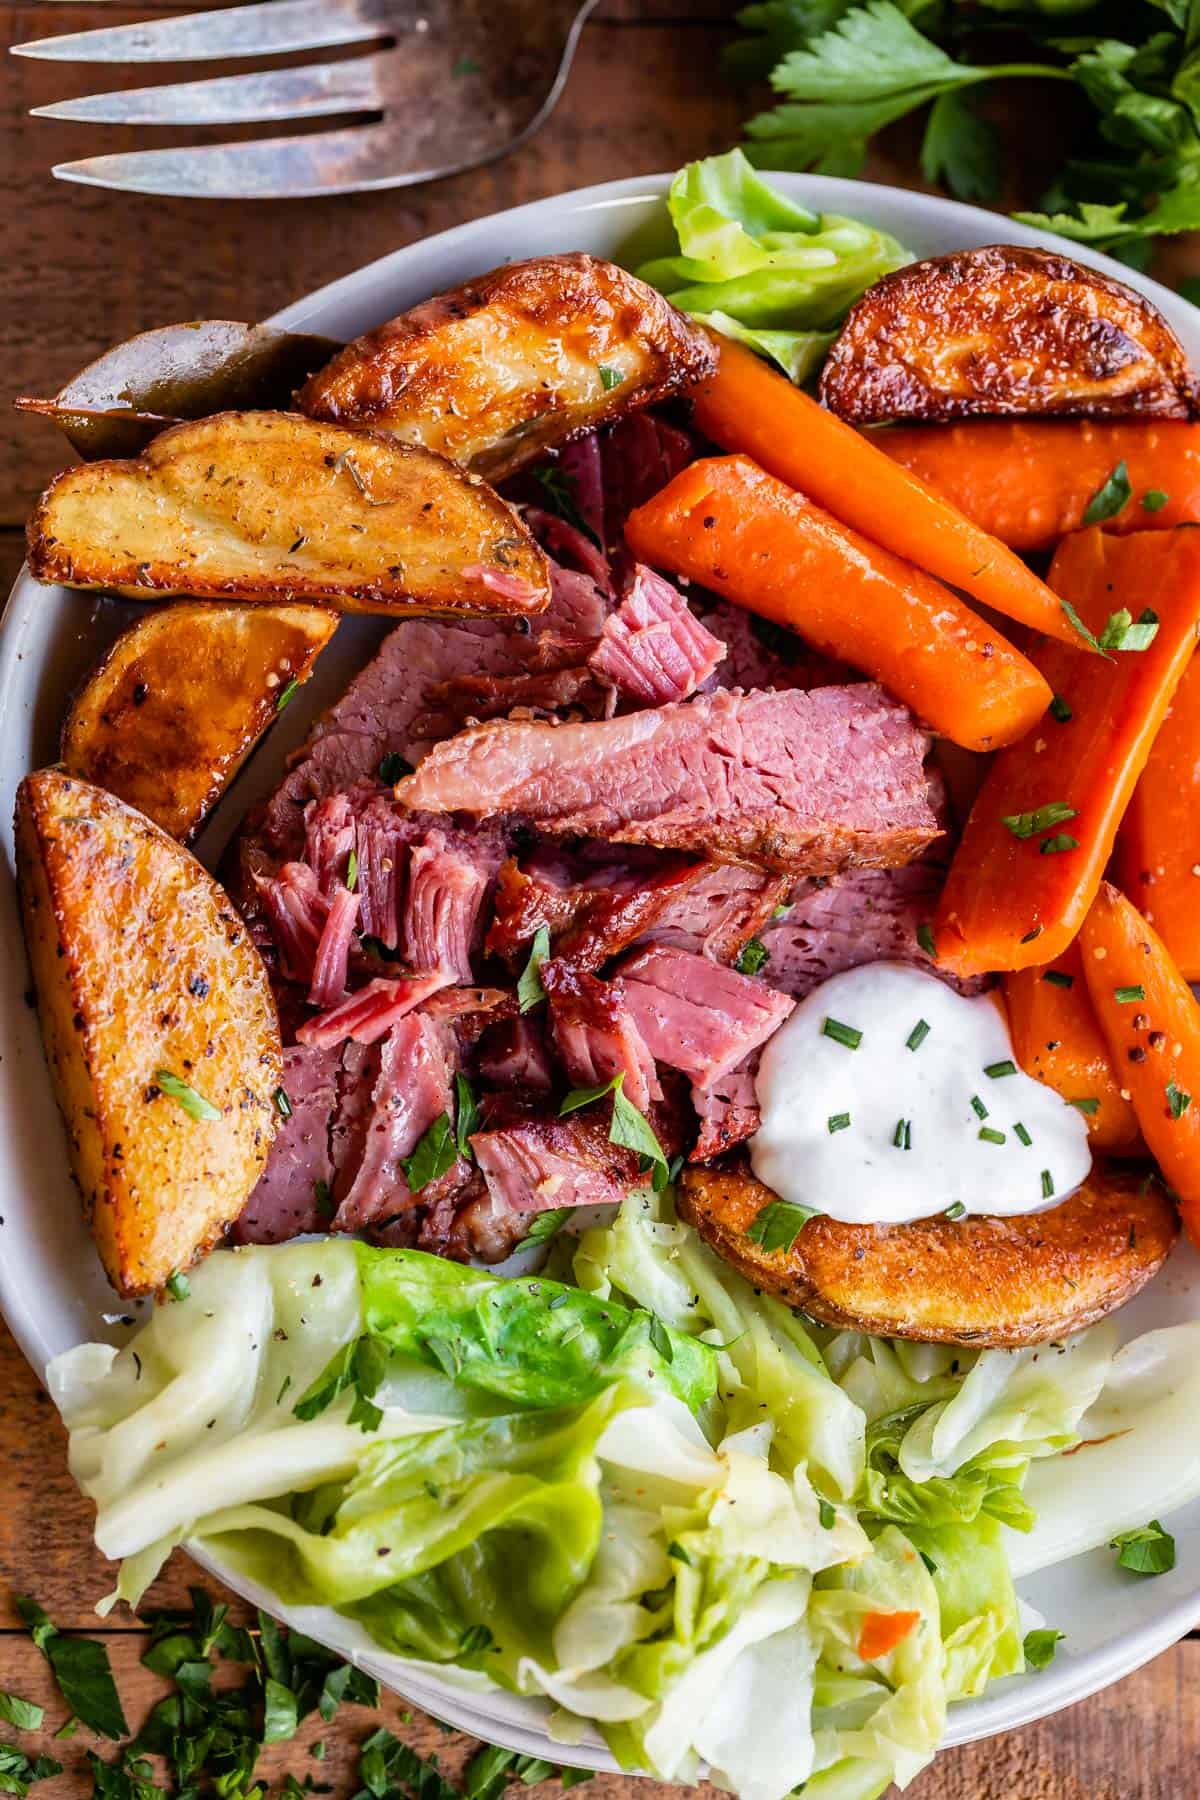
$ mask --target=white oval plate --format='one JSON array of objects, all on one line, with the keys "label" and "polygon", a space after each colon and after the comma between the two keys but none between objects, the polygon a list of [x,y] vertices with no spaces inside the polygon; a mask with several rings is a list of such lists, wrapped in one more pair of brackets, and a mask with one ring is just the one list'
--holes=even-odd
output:
[{"label": "white oval plate", "polygon": [[[25,573],[17,581],[0,629],[0,1038],[0,1166],[8,1173],[0,1209],[0,1309],[39,1375],[52,1355],[86,1338],[122,1339],[126,1333],[81,1219],[34,1015],[26,1000],[27,974],[13,887],[11,818],[15,786],[26,771],[56,759],[58,733],[70,689],[135,609],[39,586]],[[984,1698],[953,1707],[946,1742],[952,1745],[1015,1728],[1082,1699],[1144,1663],[1200,1621],[1200,1508],[1200,1501],[1170,1520],[1179,1547],[1176,1569],[1149,1583],[1120,1572],[1111,1554],[1097,1552],[1022,1582],[1023,1596],[1068,1637],[1050,1670],[998,1683]],[[647,176],[550,198],[469,224],[387,256],[286,309],[272,323],[347,339],[438,291],[513,258],[578,249],[632,263],[664,246],[666,176]],[[611,1769],[616,1765],[598,1740],[569,1749],[547,1738],[542,1704],[454,1683],[424,1665],[383,1654],[359,1628],[322,1609],[285,1609],[235,1578],[229,1584],[361,1663],[415,1704],[479,1736],[549,1759]],[[1076,253],[1076,246],[980,210],[921,194],[837,179],[784,174],[772,179],[813,209],[853,214],[887,229],[919,256],[1004,240]],[[198,848],[210,862],[250,803],[275,785],[286,752],[304,739],[311,719],[334,699],[383,634],[383,621],[351,618],[225,801]],[[1200,1314],[1200,1263],[1182,1249],[1147,1291],[1119,1315],[1125,1336]],[[1173,323],[1194,363],[1200,364],[1200,314],[1178,296],[1106,258],[1085,251],[1085,260],[1147,293]],[[228,1581],[226,1573],[203,1554],[199,1559]]]}]

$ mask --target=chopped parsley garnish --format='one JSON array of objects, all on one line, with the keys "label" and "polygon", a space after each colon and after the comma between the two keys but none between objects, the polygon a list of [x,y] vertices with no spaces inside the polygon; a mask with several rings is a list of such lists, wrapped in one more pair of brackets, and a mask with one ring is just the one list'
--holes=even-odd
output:
[{"label": "chopped parsley garnish", "polygon": [[1158,1519],[1153,1519],[1146,1526],[1119,1534],[1110,1541],[1113,1548],[1118,1550],[1118,1565],[1137,1574],[1152,1576],[1167,1572],[1176,1566],[1176,1549],[1174,1537],[1163,1528]]},{"label": "chopped parsley garnish", "polygon": [[532,470],[531,474],[542,489],[546,508],[600,547],[595,533],[588,525],[578,508],[575,480],[557,464],[545,464]]},{"label": "chopped parsley garnish", "polygon": [[1069,722],[1073,717],[1072,709],[1064,697],[1058,694],[1054,694],[1050,703],[1049,708],[1052,717],[1058,722]]},{"label": "chopped parsley garnish", "polygon": [[1084,512],[1082,522],[1085,527],[1108,520],[1120,513],[1131,498],[1132,490],[1126,463],[1123,459],[1114,468],[1089,502]]},{"label": "chopped parsley garnish", "polygon": [[911,1149],[911,1121],[901,1118],[897,1122],[893,1135],[892,1146],[906,1151]]},{"label": "chopped parsley garnish", "polygon": [[1001,821],[1013,836],[1023,841],[1077,816],[1077,809],[1064,802],[1051,802],[1035,810],[1003,816]]},{"label": "chopped parsley garnish", "polygon": [[1070,601],[1060,598],[1060,607],[1068,621],[1075,630],[1093,650],[1100,651],[1101,647],[1097,638],[1085,624]]},{"label": "chopped parsley garnish", "polygon": [[966,1208],[963,1202],[956,1201],[946,1208],[943,1215],[947,1219],[956,1221],[966,1215]]},{"label": "chopped parsley garnish", "polygon": [[154,1072],[153,1082],[165,1096],[177,1102],[190,1118],[198,1122],[220,1121],[221,1111],[189,1084],[167,1069],[159,1069]]},{"label": "chopped parsley garnish", "polygon": [[1065,1633],[1052,1629],[1035,1629],[1027,1633],[1023,1642],[1023,1649],[1025,1661],[1028,1667],[1036,1671],[1044,1670],[1054,1658],[1058,1643],[1064,1639]]},{"label": "chopped parsley garnish", "polygon": [[1053,1196],[1055,1192],[1055,1183],[1049,1170],[1043,1170],[1040,1177],[1042,1197],[1047,1199]]},{"label": "chopped parsley garnish", "polygon": [[922,923],[916,929],[916,940],[919,946],[933,961],[937,959],[936,945],[932,926],[928,923]]},{"label": "chopped parsley garnish", "polygon": [[349,892],[353,893],[357,889],[359,868],[356,850],[351,849],[348,858],[346,876],[346,886]]},{"label": "chopped parsley garnish", "polygon": [[319,1177],[314,1183],[314,1195],[317,1213],[320,1218],[331,1218],[336,1209],[332,1199],[329,1182]]},{"label": "chopped parsley garnish", "polygon": [[374,1403],[372,1398],[384,1378],[391,1352],[386,1340],[367,1333],[345,1345],[336,1355],[300,1398],[292,1410],[294,1416],[306,1422],[318,1417],[346,1390],[355,1395],[347,1423],[358,1424],[365,1433],[377,1428],[382,1419],[382,1412]]},{"label": "chopped parsley garnish", "polygon": [[818,1215],[818,1209],[779,1200],[768,1203],[760,1209],[746,1231],[747,1238],[768,1253],[790,1251],[804,1226],[813,1217]]},{"label": "chopped parsley garnish", "polygon": [[63,1765],[53,1758],[43,1755],[32,1758],[16,1744],[0,1741],[0,1792],[25,1796],[32,1785],[62,1773]]},{"label": "chopped parsley garnish", "polygon": [[655,1191],[660,1191],[671,1178],[669,1163],[654,1131],[645,1117],[623,1092],[624,1075],[622,1071],[606,1083],[593,1087],[571,1090],[560,1105],[560,1117],[612,1095],[612,1113],[608,1141],[638,1153],[645,1161],[645,1167],[655,1169]]},{"label": "chopped parsley garnish", "polygon": [[970,1103],[978,1118],[982,1120],[987,1118],[990,1115],[988,1109],[979,1096],[972,1094]]},{"label": "chopped parsley garnish", "polygon": [[837,1516],[836,1509],[826,1498],[818,1496],[818,1516],[821,1527],[827,1530],[833,1529],[836,1523]]},{"label": "chopped parsley garnish", "polygon": [[676,1541],[672,1541],[669,1545],[667,1553],[670,1558],[678,1561],[687,1566],[692,1566],[693,1559],[685,1547]]},{"label": "chopped parsley garnish", "polygon": [[1044,972],[1042,979],[1049,984],[1068,989],[1072,988],[1074,984],[1074,976],[1063,971],[1051,969]]},{"label": "chopped parsley garnish", "polygon": [[1179,1088],[1173,1080],[1166,1085],[1166,1095],[1172,1119],[1179,1120],[1191,1104],[1191,1094]]},{"label": "chopped parsley garnish", "polygon": [[735,968],[740,972],[749,976],[757,975],[769,960],[770,953],[758,937],[751,937],[742,948],[735,962]]},{"label": "chopped parsley garnish", "polygon": [[932,1029],[929,1024],[923,1017],[916,1022],[906,1041],[906,1047],[911,1051],[918,1050]]},{"label": "chopped parsley garnish", "polygon": [[286,1119],[292,1116],[293,1109],[289,1097],[281,1085],[274,1091],[273,1100],[276,1109],[282,1118]]},{"label": "chopped parsley garnish", "polygon": [[45,1657],[71,1713],[93,1732],[115,1740],[127,1736],[129,1731],[113,1677],[107,1648],[97,1640],[61,1633],[38,1604],[28,1597],[16,1597],[17,1608],[37,1648]]},{"label": "chopped parsley garnish", "polygon": [[1067,1103],[1088,1117],[1097,1113],[1099,1109],[1099,1099],[1092,1097],[1070,1099]]},{"label": "chopped parsley garnish", "polygon": [[863,1034],[861,1030],[845,1024],[831,1017],[825,1017],[822,1026],[822,1034],[852,1050],[856,1050],[861,1043]]},{"label": "chopped parsley garnish", "polygon": [[0,1720],[20,1730],[39,1730],[44,1718],[44,1708],[40,1705],[8,1692],[0,1690]]},{"label": "chopped parsley garnish", "polygon": [[667,1328],[657,1316],[647,1314],[648,1322],[648,1335],[651,1346],[664,1362],[670,1364],[673,1360],[673,1348]]},{"label": "chopped parsley garnish", "polygon": [[985,1075],[992,1079],[997,1079],[1012,1076],[1018,1072],[1016,1064],[1010,1059],[1006,1059],[985,1066],[983,1071]]},{"label": "chopped parsley garnish", "polygon": [[1022,1145],[1026,1147],[1030,1147],[1033,1141],[1031,1135],[1023,1123],[1019,1121],[1014,1124],[1013,1129],[1014,1134]]},{"label": "chopped parsley garnish", "polygon": [[517,987],[518,1002],[521,1013],[530,1011],[546,999],[546,993],[540,978],[541,965],[550,955],[550,938],[548,928],[542,925],[534,936],[527,964],[519,979]]},{"label": "chopped parsley garnish", "polygon": [[851,1124],[851,1115],[847,1112],[830,1115],[827,1121],[827,1130],[830,1135],[849,1128]]},{"label": "chopped parsley garnish", "polygon": [[378,767],[379,780],[385,785],[393,786],[402,778],[414,772],[413,765],[398,752],[389,751],[382,758]]},{"label": "chopped parsley garnish", "polygon": [[455,62],[452,68],[452,76],[457,79],[473,74],[481,73],[481,66],[477,60],[467,55],[462,55]]},{"label": "chopped parsley garnish", "polygon": [[411,1193],[416,1194],[451,1169],[458,1157],[458,1147],[454,1129],[448,1113],[444,1113],[427,1128],[409,1157],[400,1159],[405,1178]]},{"label": "chopped parsley garnish", "polygon": [[1169,503],[1169,496],[1165,491],[1154,489],[1145,491],[1140,503],[1144,510],[1153,513],[1160,511]]},{"label": "chopped parsley garnish", "polygon": [[572,1209],[564,1207],[544,1210],[535,1216],[525,1236],[515,1248],[522,1249],[549,1242],[564,1225]]},{"label": "chopped parsley garnish", "polygon": [[165,1283],[165,1288],[175,1302],[181,1302],[187,1299],[191,1292],[189,1279],[180,1271],[174,1271]]},{"label": "chopped parsley garnish", "polygon": [[1144,651],[1153,641],[1159,630],[1158,616],[1151,608],[1143,609],[1136,624],[1127,608],[1111,614],[1098,641],[1102,650],[1114,649],[1125,652]]},{"label": "chopped parsley garnish", "polygon": [[460,1073],[455,1076],[456,1105],[455,1110],[455,1139],[459,1155],[469,1160],[472,1156],[469,1141],[470,1136],[477,1130],[480,1120],[480,1111],[471,1084],[465,1076]]},{"label": "chopped parsley garnish", "polygon": [[625,378],[622,371],[609,365],[601,364],[597,368],[604,391],[610,391],[621,384]]},{"label": "chopped parsley garnish", "polygon": [[490,1648],[494,1641],[492,1631],[485,1625],[477,1623],[468,1628],[463,1634],[458,1645],[458,1654],[464,1657],[480,1654]]},{"label": "chopped parsley garnish", "polygon": [[1003,1145],[1006,1141],[1007,1134],[988,1126],[981,1126],[977,1135],[979,1140],[998,1145]]},{"label": "chopped parsley garnish", "polygon": [[289,680],[276,699],[275,709],[278,714],[287,706],[297,690],[299,685],[299,679],[294,677]]},{"label": "chopped parsley garnish", "polygon": [[1137,984],[1133,985],[1116,987],[1113,991],[1115,1000],[1120,1004],[1127,1004],[1133,1002],[1145,1000],[1144,986]]},{"label": "chopped parsley garnish", "polygon": [[1054,854],[1067,852],[1079,848],[1079,840],[1070,834],[1061,833],[1050,837],[1043,840],[1039,847],[1041,855]]}]

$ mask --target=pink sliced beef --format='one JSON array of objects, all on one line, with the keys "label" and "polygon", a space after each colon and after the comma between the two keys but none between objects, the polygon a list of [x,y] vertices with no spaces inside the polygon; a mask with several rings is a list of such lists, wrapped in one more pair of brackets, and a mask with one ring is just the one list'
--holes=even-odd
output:
[{"label": "pink sliced beef", "polygon": [[653,1057],[680,1070],[701,1086],[708,1086],[725,1076],[768,1039],[794,1008],[795,1000],[770,988],[764,981],[741,974],[686,951],[657,946],[636,954],[621,966],[626,1002]]},{"label": "pink sliced beef", "polygon": [[475,861],[451,845],[441,831],[432,831],[410,850],[404,904],[401,951],[410,969],[442,970],[456,983],[468,983],[472,980],[471,952],[488,879]]},{"label": "pink sliced beef", "polygon": [[625,521],[630,512],[653,496],[702,451],[700,442],[651,411],[641,410],[627,416],[602,435],[600,445],[605,514],[604,542],[613,546],[621,543]]},{"label": "pink sliced beef", "polygon": [[359,911],[359,896],[338,883],[330,897],[328,910],[314,959],[312,977],[308,998],[312,1005],[319,1008],[329,1008],[344,998],[348,979],[350,954]]},{"label": "pink sliced beef", "polygon": [[646,1113],[652,1100],[662,1098],[654,1060],[627,1003],[623,983],[619,977],[606,982],[556,959],[547,959],[541,966],[541,978],[549,999],[551,1025],[555,1048],[572,1088],[595,1087],[623,1076],[623,1093],[638,1110]]},{"label": "pink sliced beef", "polygon": [[856,675],[848,666],[823,655],[792,632],[761,619],[725,600],[713,600],[699,612],[702,624],[725,644],[725,656],[708,682],[708,686],[743,690],[813,688],[853,681]]},{"label": "pink sliced beef", "polygon": [[409,1209],[415,1201],[401,1166],[429,1127],[444,1114],[452,1112],[453,1062],[445,1033],[425,1015],[413,1012],[395,1024],[382,1044],[361,1159],[348,1191],[339,1206],[332,1228],[341,1231],[357,1231]]},{"label": "pink sliced beef", "polygon": [[795,885],[789,878],[733,864],[711,863],[703,866],[697,880],[674,894],[657,920],[644,935],[645,943],[666,945],[704,955],[719,963],[733,963],[750,938],[761,935]]},{"label": "pink sliced beef", "polygon": [[505,675],[465,676],[440,684],[433,694],[434,710],[417,723],[442,727],[447,712],[452,713],[457,727],[517,714],[530,716],[565,713],[593,719],[607,715],[612,687],[585,661],[591,649],[590,641],[569,640],[562,653],[576,659],[557,669]]},{"label": "pink sliced beef", "polygon": [[235,1243],[278,1243],[298,1235],[328,1229],[330,1214],[328,1200],[334,1173],[329,1140],[329,1122],[337,1102],[339,1051],[293,1046],[284,1051],[282,1087],[292,1111],[281,1123],[262,1173],[230,1235]]},{"label": "pink sliced beef", "polygon": [[480,1077],[491,1088],[538,1094],[547,1092],[554,1086],[555,1076],[542,1023],[542,1012],[513,1016],[490,1025],[478,1042],[476,1065]]},{"label": "pink sliced beef", "polygon": [[724,691],[606,721],[563,725],[505,722],[475,727],[432,749],[416,773],[397,784],[396,799],[416,810],[521,818],[553,835],[578,835],[691,851],[721,860],[747,862],[785,873],[830,873],[854,866],[889,866],[910,861],[938,834],[923,768],[925,739],[906,710],[873,684],[802,691],[738,694]]},{"label": "pink sliced beef", "polygon": [[516,966],[527,958],[530,943],[541,928],[547,929],[556,956],[589,973],[638,939],[703,876],[704,865],[682,856],[631,853],[627,861],[620,858],[598,864],[576,857],[539,850],[524,865],[511,858],[501,869],[495,892],[493,918],[486,940],[487,950]]},{"label": "pink sliced beef", "polygon": [[349,1039],[368,1045],[377,1041],[439,989],[452,985],[453,978],[448,970],[435,971],[391,978],[377,977],[325,1011],[305,1021],[296,1031],[297,1041],[308,1046],[329,1048]]},{"label": "pink sliced beef", "polygon": [[587,659],[592,672],[613,684],[623,698],[638,706],[653,706],[686,699],[710,677],[725,654],[725,645],[694,616],[680,592],[655,572],[638,564],[634,569],[619,607],[605,620],[597,646]]},{"label": "pink sliced beef", "polygon": [[471,1148],[496,1205],[527,1220],[534,1213],[552,1208],[620,1203],[634,1186],[644,1183],[636,1154],[609,1141],[609,1110],[599,1105],[560,1119],[552,1115],[526,1114],[515,1105],[509,1118],[471,1136]]}]

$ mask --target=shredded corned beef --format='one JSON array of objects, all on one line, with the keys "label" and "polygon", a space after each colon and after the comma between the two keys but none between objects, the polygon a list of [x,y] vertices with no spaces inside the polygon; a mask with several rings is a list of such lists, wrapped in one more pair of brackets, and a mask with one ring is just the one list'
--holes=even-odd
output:
[{"label": "shredded corned beef", "polygon": [[501,869],[494,897],[492,921],[485,948],[516,967],[527,957],[530,944],[539,929],[547,928],[556,957],[590,972],[643,936],[704,873],[705,865],[688,858],[657,854],[648,859],[631,851],[629,860],[590,866],[580,858],[543,852],[531,858],[526,868],[511,858]]},{"label": "shredded corned beef", "polygon": [[704,954],[719,963],[733,963],[747,942],[764,930],[795,886],[790,878],[732,864],[712,863],[703,865],[697,881],[680,887],[644,935],[646,941]]},{"label": "shredded corned beef", "polygon": [[472,978],[471,954],[480,908],[488,883],[478,866],[449,845],[443,832],[433,831],[409,851],[401,946],[405,961],[413,969],[440,969],[456,983],[469,983]]},{"label": "shredded corned beef", "polygon": [[350,1038],[361,1044],[372,1044],[385,1035],[398,1020],[417,1007],[430,995],[453,982],[450,971],[435,970],[394,979],[376,978],[321,1014],[305,1022],[297,1029],[296,1037],[299,1042],[316,1047],[331,1046]]},{"label": "shredded corned beef", "polygon": [[599,642],[588,658],[588,667],[616,687],[622,696],[638,705],[651,706],[686,699],[711,676],[726,651],[723,642],[695,617],[677,589],[652,570],[636,564],[619,606],[604,622]]},{"label": "shredded corned beef", "polygon": [[636,954],[621,966],[627,1004],[653,1057],[687,1074],[696,1083],[705,1087],[725,1076],[771,1036],[793,1009],[796,1001],[771,989],[764,981],[741,974],[685,951],[656,946]]},{"label": "shredded corned beef", "polygon": [[624,985],[619,976],[604,982],[563,962],[548,958],[541,966],[541,979],[548,996],[554,1044],[572,1088],[596,1087],[622,1075],[624,1094],[639,1111],[648,1111],[651,1100],[662,1096],[654,1060],[626,1002]]},{"label": "shredded corned beef", "polygon": [[444,1031],[422,1013],[411,1013],[394,1024],[382,1044],[361,1158],[352,1182],[337,1211],[333,1229],[350,1231],[376,1224],[412,1206],[414,1198],[401,1166],[402,1159],[409,1157],[429,1126],[452,1108],[453,1068],[449,1042]]},{"label": "shredded corned beef", "polygon": [[305,983],[310,981],[327,915],[328,902],[320,890],[316,875],[306,863],[284,863],[277,876],[256,876],[257,895],[267,918],[269,929],[280,954],[283,971],[292,980]]},{"label": "shredded corned beef", "polygon": [[333,892],[314,960],[312,978],[308,996],[310,1004],[319,1008],[331,1008],[344,997],[347,985],[350,953],[359,907],[359,896],[344,886],[338,884]]},{"label": "shredded corned beef", "polygon": [[489,1087],[515,1091],[548,1092],[554,1085],[555,1077],[540,1014],[530,1013],[499,1021],[489,1026],[479,1040],[476,1062],[478,1074]]}]

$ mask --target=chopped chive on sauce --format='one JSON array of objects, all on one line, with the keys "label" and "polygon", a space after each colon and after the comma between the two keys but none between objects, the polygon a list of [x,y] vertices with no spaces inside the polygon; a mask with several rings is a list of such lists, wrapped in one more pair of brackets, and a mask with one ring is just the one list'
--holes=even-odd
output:
[{"label": "chopped chive on sauce", "polygon": [[604,392],[610,391],[622,383],[624,376],[622,371],[609,365],[599,364],[598,371]]},{"label": "chopped chive on sauce", "polygon": [[863,1031],[827,1016],[822,1023],[822,1034],[850,1049],[857,1049],[862,1041]]},{"label": "chopped chive on sauce", "polygon": [[851,1115],[847,1112],[828,1116],[827,1129],[830,1135],[848,1129],[851,1124]]},{"label": "chopped chive on sauce", "polygon": [[982,1120],[987,1118],[990,1115],[988,1109],[979,1096],[972,1094],[970,1103],[977,1117]]},{"label": "chopped chive on sauce", "polygon": [[1062,971],[1051,969],[1045,971],[1042,978],[1046,983],[1068,989],[1073,988],[1075,976]]},{"label": "chopped chive on sauce", "polygon": [[1088,1117],[1097,1113],[1099,1109],[1099,1099],[1092,1097],[1070,1099],[1067,1103]]},{"label": "chopped chive on sauce", "polygon": [[983,1071],[985,1075],[992,1079],[996,1079],[1015,1075],[1018,1071],[1015,1063],[1010,1058],[985,1066]]},{"label": "chopped chive on sauce", "polygon": [[1072,708],[1063,696],[1056,694],[1052,697],[1049,708],[1052,717],[1058,722],[1069,722],[1073,717]]},{"label": "chopped chive on sauce", "polygon": [[921,1018],[917,1022],[906,1040],[906,1047],[911,1051],[917,1051],[931,1031],[931,1027],[925,1019]]},{"label": "chopped chive on sauce", "polygon": [[911,1120],[899,1119],[896,1125],[892,1141],[893,1146],[905,1150],[911,1150]]},{"label": "chopped chive on sauce", "polygon": [[1120,1004],[1127,1004],[1133,1002],[1145,1000],[1144,986],[1137,984],[1133,985],[1116,987],[1113,991],[1115,1000]]},{"label": "chopped chive on sauce", "polygon": [[952,1205],[945,1209],[943,1216],[948,1219],[955,1220],[962,1218],[966,1215],[966,1207],[962,1202],[956,1201]]},{"label": "chopped chive on sauce", "polygon": [[1032,1145],[1032,1137],[1022,1122],[1018,1121],[1013,1125],[1013,1131],[1018,1140],[1023,1146],[1028,1147]]},{"label": "chopped chive on sauce", "polygon": [[978,1132],[978,1139],[989,1143],[1001,1145],[1005,1143],[1007,1134],[988,1126],[981,1126]]},{"label": "chopped chive on sauce", "polygon": [[1040,1177],[1042,1197],[1047,1199],[1053,1196],[1055,1192],[1055,1186],[1053,1178],[1049,1170],[1043,1170]]}]

